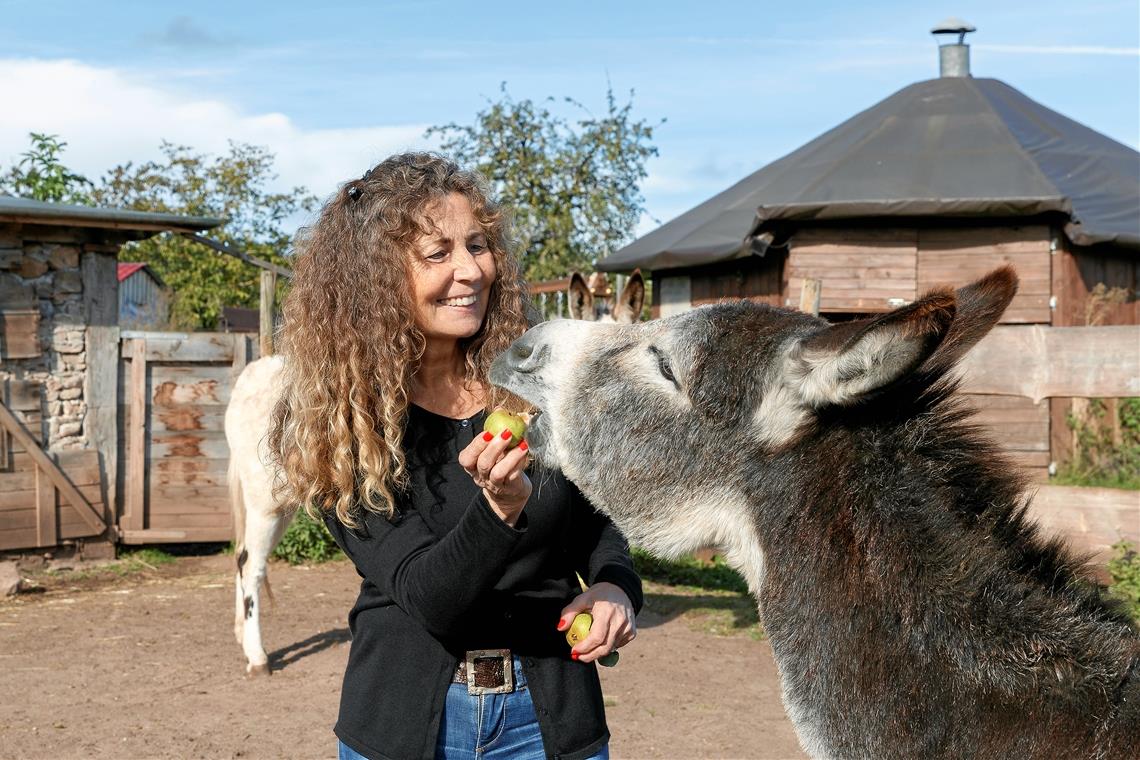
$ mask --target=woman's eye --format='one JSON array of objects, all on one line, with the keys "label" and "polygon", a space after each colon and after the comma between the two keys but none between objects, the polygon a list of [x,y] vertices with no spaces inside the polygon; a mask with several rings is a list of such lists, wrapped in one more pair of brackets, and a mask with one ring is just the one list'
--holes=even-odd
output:
[{"label": "woman's eye", "polygon": [[438,251],[425,257],[429,260],[434,261],[441,261],[445,259],[448,254],[444,251]]},{"label": "woman's eye", "polygon": [[479,244],[470,244],[467,249],[472,253],[478,253],[483,251],[487,248],[483,245]]}]

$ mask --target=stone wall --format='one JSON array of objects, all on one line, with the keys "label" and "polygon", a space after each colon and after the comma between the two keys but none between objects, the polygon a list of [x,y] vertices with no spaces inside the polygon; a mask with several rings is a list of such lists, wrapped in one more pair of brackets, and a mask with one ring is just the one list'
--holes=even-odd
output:
[{"label": "stone wall", "polygon": [[100,256],[114,256],[114,246],[86,241],[84,229],[7,225],[0,228],[0,331],[0,381],[38,386],[41,409],[39,415],[23,413],[24,421],[50,450],[84,449],[90,442],[83,422],[88,409],[84,394],[87,363],[86,329],[88,320],[83,291],[82,262],[84,252],[97,251]]}]

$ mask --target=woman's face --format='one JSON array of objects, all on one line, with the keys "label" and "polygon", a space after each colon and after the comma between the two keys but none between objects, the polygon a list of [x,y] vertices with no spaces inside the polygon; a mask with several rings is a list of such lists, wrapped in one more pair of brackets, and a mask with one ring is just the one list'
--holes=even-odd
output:
[{"label": "woman's face", "polygon": [[420,237],[412,246],[412,290],[416,324],[429,342],[454,341],[475,335],[483,323],[491,288],[496,276],[496,265],[485,236],[466,197],[459,193],[452,193],[428,205],[425,211],[430,233]]}]

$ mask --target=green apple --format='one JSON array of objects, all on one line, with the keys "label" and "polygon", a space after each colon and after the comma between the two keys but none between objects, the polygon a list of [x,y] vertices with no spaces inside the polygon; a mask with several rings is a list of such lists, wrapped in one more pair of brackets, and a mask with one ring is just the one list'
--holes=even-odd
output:
[{"label": "green apple", "polygon": [[[565,635],[567,643],[572,647],[587,637],[592,626],[593,619],[590,613],[583,612],[577,614]],[[616,665],[619,659],[618,651],[613,651],[596,660],[601,666],[610,667]]]},{"label": "green apple", "polygon": [[520,416],[503,409],[496,409],[486,418],[483,430],[497,437],[507,430],[511,430],[511,438],[508,444],[508,449],[514,448],[523,440],[527,427],[525,420]]}]

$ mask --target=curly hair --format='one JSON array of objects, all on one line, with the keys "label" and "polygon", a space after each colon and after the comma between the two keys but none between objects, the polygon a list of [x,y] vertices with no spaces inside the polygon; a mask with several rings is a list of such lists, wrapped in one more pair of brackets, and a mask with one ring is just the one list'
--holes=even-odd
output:
[{"label": "curly hair", "polygon": [[425,208],[450,193],[465,195],[486,238],[498,272],[490,290],[486,315],[478,334],[459,342],[465,361],[465,380],[490,389],[489,407],[526,410],[525,402],[486,382],[491,361],[527,329],[531,305],[514,250],[507,215],[490,197],[480,177],[438,154],[404,153],[384,160],[359,179],[348,182],[323,206],[316,224],[298,233],[293,282],[282,308],[283,393],[275,408],[268,443],[280,474],[275,487],[278,503],[301,505],[311,515],[334,511],[341,523],[356,528],[360,508],[391,518],[396,513],[396,495],[408,486],[408,475],[402,443],[412,380],[425,349],[425,338],[414,323],[409,252],[415,239],[429,231]]}]

